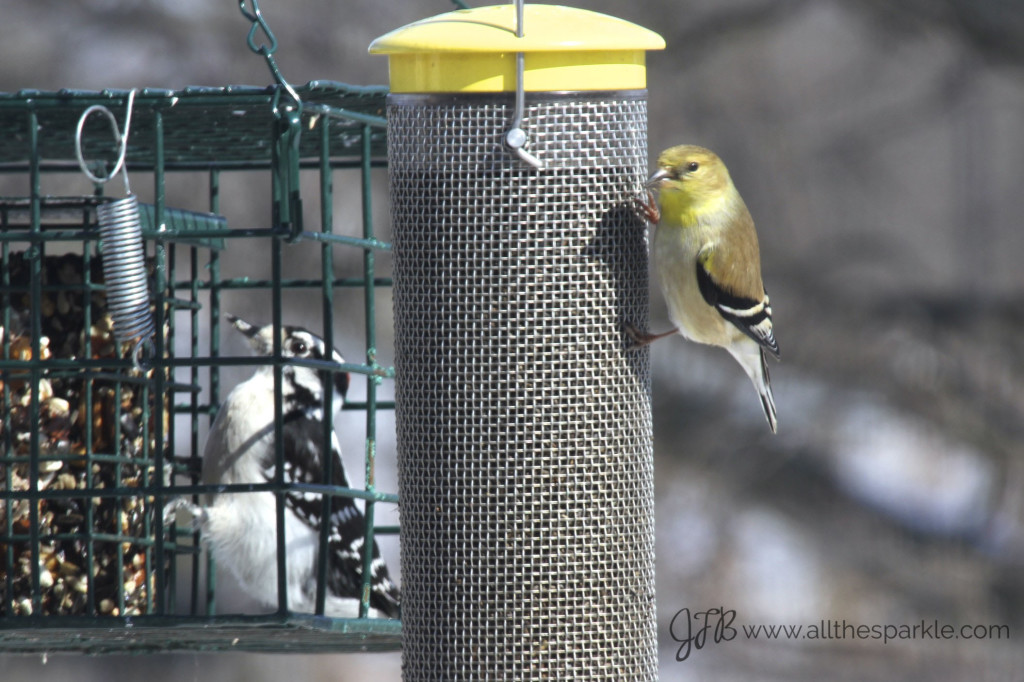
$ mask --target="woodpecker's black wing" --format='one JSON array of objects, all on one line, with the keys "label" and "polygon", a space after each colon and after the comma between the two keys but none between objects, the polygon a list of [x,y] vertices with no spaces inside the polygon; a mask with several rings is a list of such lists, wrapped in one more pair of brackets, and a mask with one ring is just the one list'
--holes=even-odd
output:
[{"label": "woodpecker's black wing", "polygon": [[[328,545],[329,556],[328,575],[328,591],[339,596],[359,599],[362,585],[366,518],[352,498],[334,494],[330,502]],[[285,416],[283,429],[284,451],[290,455],[285,462],[285,480],[309,484],[325,484],[325,472],[321,455],[325,428],[317,410],[314,415],[307,411],[293,412]],[[399,590],[390,577],[375,541],[371,550],[370,606],[390,617],[398,618]],[[285,503],[299,518],[314,528],[319,528],[324,511],[322,496],[318,493],[290,491],[285,494]],[[331,430],[330,456],[332,461],[331,486],[350,487],[340,454],[340,449],[336,434]],[[273,481],[274,465],[273,460],[263,469],[268,481]]]}]

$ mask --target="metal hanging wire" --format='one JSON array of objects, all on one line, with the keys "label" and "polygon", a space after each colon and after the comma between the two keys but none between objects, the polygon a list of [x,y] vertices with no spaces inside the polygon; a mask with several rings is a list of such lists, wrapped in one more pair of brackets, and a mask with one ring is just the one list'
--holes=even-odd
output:
[{"label": "metal hanging wire", "polygon": [[[134,343],[132,358],[137,369],[145,369],[143,351],[151,346],[155,325],[150,307],[150,295],[146,270],[139,201],[131,191],[125,161],[133,107],[136,91],[132,89],[128,96],[123,134],[119,129],[113,113],[104,105],[94,105],[86,109],[79,118],[75,139],[75,152],[81,170],[94,184],[103,185],[122,172],[126,194],[125,198],[102,203],[96,207],[99,226],[104,276],[107,289],[107,307],[112,319],[114,337],[121,343]],[[94,175],[84,157],[82,140],[85,122],[94,113],[99,113],[106,117],[119,147],[117,160],[110,172],[102,177]]]},{"label": "metal hanging wire", "polygon": [[[542,161],[532,154],[525,150],[525,146],[528,141],[528,135],[522,128],[522,122],[525,106],[524,73],[525,67],[525,54],[521,52],[516,52],[516,81],[515,106],[512,124],[505,137],[505,143],[520,159],[535,169],[542,169],[544,165]],[[516,38],[523,38],[525,34],[524,27],[524,0],[515,0],[516,12]]]}]

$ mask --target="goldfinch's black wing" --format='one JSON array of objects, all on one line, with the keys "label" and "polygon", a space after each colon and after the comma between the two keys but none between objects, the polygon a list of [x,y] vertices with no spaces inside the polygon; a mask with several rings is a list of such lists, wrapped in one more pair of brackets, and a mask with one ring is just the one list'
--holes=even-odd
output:
[{"label": "goldfinch's black wing", "polygon": [[777,358],[779,357],[779,349],[773,333],[772,312],[767,294],[759,301],[731,292],[717,282],[708,268],[711,261],[712,249],[706,248],[700,251],[696,260],[696,275],[699,291],[706,302],[717,310],[721,316],[740,330]]}]

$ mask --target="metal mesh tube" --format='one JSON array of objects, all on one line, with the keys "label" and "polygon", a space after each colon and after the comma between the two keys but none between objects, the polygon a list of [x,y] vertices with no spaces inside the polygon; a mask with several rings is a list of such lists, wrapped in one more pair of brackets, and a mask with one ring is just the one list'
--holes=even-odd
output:
[{"label": "metal mesh tube", "polygon": [[391,95],[387,111],[395,258],[394,284],[403,598],[403,665],[405,680],[652,680],[656,678],[652,434],[648,352],[628,350],[621,323],[648,324],[648,267],[644,226],[629,206],[646,171],[646,92],[531,95],[524,120],[532,151],[546,168],[531,170],[501,146],[513,109],[512,95]]}]

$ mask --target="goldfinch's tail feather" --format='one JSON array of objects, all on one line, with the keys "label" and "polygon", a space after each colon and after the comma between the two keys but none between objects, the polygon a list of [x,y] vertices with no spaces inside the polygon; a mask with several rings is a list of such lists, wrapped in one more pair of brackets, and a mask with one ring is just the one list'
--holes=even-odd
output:
[{"label": "goldfinch's tail feather", "polygon": [[764,349],[760,349],[761,381],[754,380],[755,387],[759,394],[763,409],[771,430],[773,434],[777,432],[777,419],[776,410]]},{"label": "goldfinch's tail feather", "polygon": [[764,348],[758,345],[751,339],[744,339],[738,342],[726,347],[733,356],[737,360],[751,380],[759,396],[765,416],[773,433],[777,433],[777,425],[776,408],[769,375]]}]

